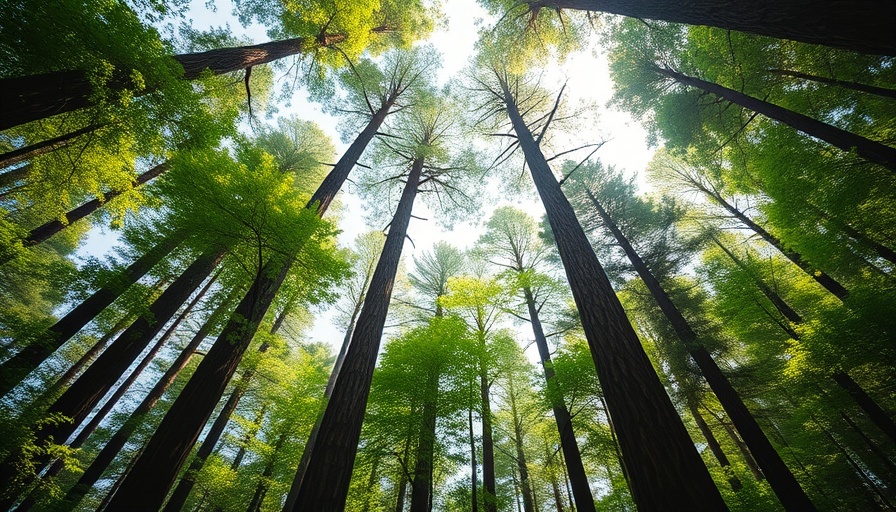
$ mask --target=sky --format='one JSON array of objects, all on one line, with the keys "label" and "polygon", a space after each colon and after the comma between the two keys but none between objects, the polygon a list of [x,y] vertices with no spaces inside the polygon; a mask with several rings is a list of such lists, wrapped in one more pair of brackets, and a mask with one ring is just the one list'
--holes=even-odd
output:
[{"label": "sky", "polygon": [[[605,163],[632,172],[643,170],[654,152],[645,143],[646,133],[640,124],[629,115],[606,107],[613,91],[606,58],[595,45],[585,50],[572,54],[561,64],[552,64],[544,69],[544,76],[556,78],[556,91],[566,82],[565,95],[572,106],[585,101],[596,107],[575,131],[576,140],[564,144],[561,137],[554,150],[560,151],[588,143],[606,141],[595,156]],[[451,9],[445,9],[446,18],[425,43],[431,44],[442,53],[442,64],[437,80],[444,84],[464,68],[473,54],[477,35],[477,23],[487,23],[487,15],[474,0],[451,0]],[[483,232],[481,225],[498,205],[508,204],[506,200],[487,205],[479,219],[457,225],[447,233],[431,220],[412,219],[407,235],[414,243],[405,243],[403,254],[408,267],[412,267],[412,257],[429,249],[437,241],[444,240],[460,248],[469,248]],[[232,14],[232,4],[228,1],[215,1],[215,12],[209,10],[205,0],[193,0],[188,16],[194,28],[199,29],[228,25],[236,34],[248,37],[257,43],[268,41],[264,27],[257,25],[242,28]],[[289,106],[280,106],[278,116],[294,115],[317,122],[336,144],[337,155],[342,153],[348,145],[342,143],[336,129],[336,119],[323,113],[319,105],[308,102],[306,92],[300,89],[295,91]],[[343,209],[339,240],[341,245],[348,247],[359,233],[384,226],[368,225],[361,202],[353,193],[341,193]],[[333,311],[317,311],[315,324],[306,335],[307,340],[329,343],[337,351],[345,333],[332,324]],[[112,249],[117,237],[107,229],[95,228],[79,252],[78,257],[95,256],[101,257]],[[533,189],[530,198],[511,202],[537,219],[544,213]],[[432,215],[418,202],[414,212],[415,216],[432,219]],[[276,119],[264,120],[274,125]],[[643,177],[638,181],[644,187]],[[583,159],[587,152],[578,157]]]}]

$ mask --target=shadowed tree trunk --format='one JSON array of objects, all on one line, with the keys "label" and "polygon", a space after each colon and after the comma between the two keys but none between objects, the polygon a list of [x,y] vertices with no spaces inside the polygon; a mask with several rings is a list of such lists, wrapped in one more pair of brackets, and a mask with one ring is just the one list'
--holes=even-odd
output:
[{"label": "shadowed tree trunk", "polygon": [[32,164],[28,163],[13,169],[0,173],[0,188],[6,189],[0,197],[5,196],[9,191],[8,189],[17,182],[24,180],[29,176],[32,169]]},{"label": "shadowed tree trunk", "polygon": [[868,416],[870,420],[876,424],[893,442],[896,442],[896,423],[887,414],[867,393],[867,392],[844,371],[837,371],[832,376],[839,386],[845,390],[859,405]]},{"label": "shadowed tree trunk", "polygon": [[[720,445],[717,439],[699,412],[698,408],[690,403],[688,407],[711,452],[722,467],[730,471],[730,462]],[[736,492],[742,489],[743,485],[737,476],[732,473],[729,473],[728,481],[734,491]]]},{"label": "shadowed tree trunk", "polygon": [[321,422],[321,426],[303,478],[293,507],[284,510],[302,510],[339,511],[344,507],[371,381],[399,261],[424,163],[422,158],[417,158],[413,163],[387,236],[380,259],[375,270],[343,364],[342,373],[336,383]]},{"label": "shadowed tree trunk", "polygon": [[472,512],[478,512],[479,508],[478,503],[478,474],[475,438],[473,428],[473,410],[472,405],[468,411],[468,419],[469,437],[471,456],[471,508]]},{"label": "shadowed tree trunk", "polygon": [[844,151],[855,151],[857,155],[869,161],[883,166],[892,171],[896,171],[896,149],[853,133],[779,106],[744,94],[732,89],[694,77],[688,76],[668,68],[656,67],[657,72],[681,84],[698,88],[745,108],[785,124],[807,135],[824,141]]},{"label": "shadowed tree trunk", "polygon": [[74,131],[59,136],[13,150],[6,153],[0,154],[0,167],[7,167],[54,151],[72,144],[76,138],[101,128],[103,124],[97,125],[90,125]]},{"label": "shadowed tree trunk", "polygon": [[[86,74],[83,70],[68,70],[28,76],[0,79],[0,130],[59,114],[76,110],[92,105],[91,97],[95,91]],[[344,35],[324,35],[311,43],[307,38],[295,38],[248,46],[216,49],[204,52],[176,55],[170,57],[183,67],[183,78],[189,80],[196,79],[207,69],[215,75],[236,71],[267,63],[286,57],[303,53],[344,40]],[[121,89],[128,87],[126,80],[114,80],[110,87]],[[139,95],[151,92],[153,84],[146,88],[135,92]]]},{"label": "shadowed tree trunk", "polygon": [[[27,247],[39,244],[45,241],[62,230],[69,225],[88,216],[96,211],[109,201],[119,196],[128,190],[111,190],[103,194],[102,200],[95,198],[65,213],[65,222],[55,219],[31,230],[28,236],[23,240],[22,244]],[[139,175],[131,185],[135,188],[141,186],[167,172],[170,168],[169,164],[163,163],[153,167]]]},{"label": "shadowed tree trunk", "polygon": [[81,476],[75,486],[70,489],[63,499],[63,508],[74,509],[91,488],[99,479],[130,438],[133,433],[142,423],[147,413],[151,411],[187,365],[201,344],[210,333],[220,316],[231,303],[236,296],[232,293],[229,298],[220,304],[212,314],[203,324],[165,373],[134,411],[129,418],[110,439]]},{"label": "shadowed tree trunk", "polygon": [[590,190],[586,188],[586,193],[605,226],[611,231],[633,266],[693,359],[750,450],[785,509],[791,511],[815,510],[812,503],[757,423],[736,391],[730,383],[679,310],[610,216]]},{"label": "shadowed tree trunk", "polygon": [[432,486],[431,478],[434,462],[434,452],[436,437],[437,405],[437,399],[439,391],[439,379],[440,375],[438,371],[433,370],[429,375],[429,379],[427,383],[424,402],[421,409],[421,425],[416,454],[416,459],[412,484],[410,512],[426,512],[430,510]]},{"label": "shadowed tree trunk", "polygon": [[627,318],[570,205],[531,132],[524,122],[508,85],[499,75],[505,107],[545,209],[581,319],[604,395],[615,424],[633,499],[640,508],[651,510],[673,506],[685,510],[726,510],[726,506]]},{"label": "shadowed tree trunk", "polygon": [[519,481],[522,492],[523,504],[525,512],[535,512],[532,489],[527,462],[523,445],[523,420],[520,416],[516,401],[516,395],[512,381],[511,379],[509,398],[510,398],[511,416],[514,426],[514,443],[516,451],[516,461],[519,474]]},{"label": "shadowed tree trunk", "polygon": [[662,0],[526,0],[533,10],[539,7],[599,11],[642,19],[649,19],[696,25],[703,25],[820,45],[830,46],[863,53],[886,55],[896,55],[896,6],[892,2],[825,0],[821,1],[795,0],[784,2],[761,0],[746,3],[735,1],[694,1],[685,3]]},{"label": "shadowed tree trunk", "polygon": [[776,75],[785,76],[802,79],[853,90],[892,99],[896,99],[896,89],[887,88],[874,86],[866,84],[814,75],[786,69],[769,69],[768,72]]},{"label": "shadowed tree trunk", "polygon": [[[170,285],[149,308],[148,314],[141,316],[112,343],[86,371],[48,408],[48,413],[67,417],[67,421],[46,424],[34,433],[37,444],[50,439],[61,444],[71,435],[108,391],[133,363],[160,330],[215,268],[223,256],[224,251],[202,255]],[[0,481],[11,485],[16,479],[15,464],[21,454],[15,451],[0,466]],[[37,462],[45,463],[46,459]]]},{"label": "shadowed tree trunk", "polygon": [[[723,428],[731,440],[734,442],[754,477],[758,481],[764,480],[765,477],[759,467],[746,445],[729,423],[724,420],[721,414],[717,414],[707,408],[707,410]],[[808,474],[803,467],[804,473]]]},{"label": "shadowed tree trunk", "polygon": [[[217,279],[217,275],[212,277],[179,316],[159,338],[140,362],[103,405],[68,445],[71,448],[80,448],[89,437],[99,426],[133,384],[142,374],[196,305],[205,295]],[[35,488],[15,510],[20,511],[29,510],[35,503],[42,489]],[[45,481],[58,475],[64,467],[63,461],[57,459],[41,477]]]},{"label": "shadowed tree trunk", "polygon": [[483,501],[483,507],[486,512],[495,512],[497,508],[496,482],[492,416],[490,402],[490,385],[488,377],[488,370],[484,359],[485,347],[485,333],[479,332],[482,355],[480,355],[478,376],[480,387],[482,438]]},{"label": "shadowed tree trunk", "polygon": [[524,294],[527,305],[535,339],[552,407],[553,414],[557,425],[562,450],[577,508],[581,512],[595,512],[594,500],[583,464],[571,421],[571,417],[562,395],[551,391],[556,386],[552,379],[555,375],[549,349],[532,292],[529,287],[524,287]]},{"label": "shadowed tree trunk", "polygon": [[112,278],[109,282],[51,326],[44,338],[36,340],[6,361],[0,367],[0,395],[4,395],[17,384],[116,299],[132,284],[138,280],[175,248],[186,236],[187,232],[179,232],[169,236],[134,262],[119,275]]},{"label": "shadowed tree trunk", "polygon": [[275,444],[271,455],[265,466],[258,485],[247,509],[247,512],[257,512],[261,510],[261,506],[268,490],[267,480],[272,476],[277,454],[288,437],[288,432],[284,432],[278,438]]}]

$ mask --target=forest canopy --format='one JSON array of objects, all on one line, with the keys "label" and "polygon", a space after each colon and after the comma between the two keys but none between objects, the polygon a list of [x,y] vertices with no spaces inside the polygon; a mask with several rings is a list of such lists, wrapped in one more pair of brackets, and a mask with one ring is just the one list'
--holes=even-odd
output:
[{"label": "forest canopy", "polygon": [[0,20],[0,423],[0,505],[5,510],[510,512],[624,510],[893,510],[896,501],[896,3],[867,0],[807,2],[551,0],[538,1],[240,0],[220,6],[179,0],[9,1]]}]

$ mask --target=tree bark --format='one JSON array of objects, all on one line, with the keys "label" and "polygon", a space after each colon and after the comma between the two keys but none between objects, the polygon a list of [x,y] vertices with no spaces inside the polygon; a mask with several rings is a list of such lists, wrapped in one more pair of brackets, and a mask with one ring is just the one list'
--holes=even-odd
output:
[{"label": "tree bark", "polygon": [[819,76],[786,69],[769,69],[768,72],[776,75],[785,76],[807,80],[857,91],[888,98],[892,99],[896,99],[896,89],[879,87],[861,83]]},{"label": "tree bark", "polygon": [[369,391],[396,273],[423,166],[423,159],[417,159],[413,163],[375,271],[343,364],[342,374],[336,383],[321,422],[321,426],[303,479],[294,506],[290,510],[341,511],[344,507]]},{"label": "tree bark", "polygon": [[13,150],[6,153],[0,154],[0,168],[10,166],[57,150],[73,143],[76,138],[96,130],[104,126],[104,124],[93,124],[74,131],[49,139]]},{"label": "tree bark", "polygon": [[478,512],[479,508],[478,499],[478,473],[475,438],[473,428],[473,416],[472,399],[471,402],[471,406],[468,411],[468,417],[469,437],[471,457],[471,512]]},{"label": "tree bark", "polygon": [[759,481],[766,479],[746,445],[729,423],[725,422],[721,416],[714,413],[711,410],[707,409],[710,413],[723,428],[729,437],[735,444],[740,452],[745,462],[756,480]]},{"label": "tree bark", "polygon": [[695,87],[713,94],[733,103],[787,125],[810,136],[824,141],[844,151],[849,152],[855,150],[856,154],[868,161],[881,165],[892,171],[896,171],[896,149],[853,133],[779,106],[744,94],[732,89],[694,77],[688,76],[668,68],[657,68],[657,72],[683,85]]},{"label": "tree bark", "polygon": [[524,294],[543,371],[554,417],[557,425],[561,446],[568,471],[577,509],[581,512],[596,512],[593,497],[581,457],[571,420],[570,414],[563,398],[560,394],[552,390],[556,387],[553,379],[555,375],[549,349],[532,292],[529,287],[524,287]]},{"label": "tree bark", "polygon": [[821,2],[809,0],[778,2],[771,0],[760,0],[747,4],[735,1],[705,1],[684,3],[658,0],[527,0],[533,10],[540,7],[607,12],[637,18],[716,27],[772,37],[828,46],[864,53],[883,55],[896,55],[896,6],[891,2],[826,0]]},{"label": "tree bark", "polygon": [[836,383],[848,393],[858,404],[867,415],[872,422],[876,425],[888,436],[891,441],[896,442],[896,424],[882,408],[867,394],[863,388],[848,375],[845,371],[837,371],[832,376]]},{"label": "tree bark", "polygon": [[[726,468],[730,469],[730,462],[717,439],[699,412],[698,408],[692,404],[689,404],[689,409],[710,450],[722,468]],[[738,477],[731,472],[728,481],[732,488],[736,492],[741,490],[743,486]]]},{"label": "tree bark", "polygon": [[519,411],[516,404],[515,391],[511,380],[510,385],[510,396],[511,415],[514,425],[514,441],[516,452],[516,460],[523,499],[523,504],[525,512],[535,512],[533,497],[527,462],[523,445],[523,432],[522,425],[523,419],[519,417]]},{"label": "tree bark", "polygon": [[[22,244],[27,247],[36,245],[43,242],[63,230],[67,226],[92,214],[109,201],[119,196],[128,190],[111,190],[104,193],[102,199],[95,198],[81,205],[66,213],[64,222],[57,219],[48,222],[31,230],[28,236],[23,240]],[[144,172],[137,177],[131,186],[135,188],[145,184],[168,171],[171,166],[167,163],[162,163]]]},{"label": "tree bark", "polygon": [[61,508],[74,509],[91,488],[98,480],[143,421],[147,413],[151,411],[187,365],[196,351],[209,334],[220,316],[229,305],[233,296],[221,303],[203,324],[165,373],[139,405],[132,413],[130,417],[114,434],[80,477],[77,483],[67,493],[63,499]]},{"label": "tree bark", "polygon": [[[85,419],[89,413],[130,366],[177,310],[209,275],[217,265],[224,253],[220,252],[201,255],[177,280],[168,287],[150,307],[148,314],[140,317],[113,342],[99,357],[48,409],[48,414],[56,414],[66,417],[67,421],[46,424],[34,432],[36,444],[52,439],[55,443],[63,443]],[[14,451],[0,466],[0,481],[12,485],[16,478],[16,462],[22,454]],[[40,465],[46,462],[44,458],[37,461]]]},{"label": "tree bark", "polygon": [[[486,512],[496,512],[497,508],[496,481],[492,417],[490,403],[490,388],[487,371],[484,359],[485,355],[480,355],[478,376],[480,387],[482,438],[483,503],[483,507]],[[485,353],[485,343],[484,334],[480,333],[481,351]]]},{"label": "tree bark", "polygon": [[612,233],[646,286],[715,394],[750,450],[785,509],[791,511],[802,511],[815,510],[814,506],[755,420],[738,394],[699,339],[687,321],[616,224],[590,190],[586,189],[587,194],[603,223]]},{"label": "tree bark", "polygon": [[588,240],[532,134],[524,122],[507,84],[502,80],[503,101],[547,214],[582,323],[601,385],[615,423],[634,502],[644,510],[680,509],[693,510],[723,510],[727,508],[647,356],[592,249]]},{"label": "tree bark", "polygon": [[[0,79],[0,131],[25,123],[91,106],[94,89],[83,70],[66,70],[28,76]],[[174,55],[170,57],[183,67],[183,79],[191,80],[199,77],[207,70],[216,75],[249,68],[293,55],[301,54],[318,47],[336,43],[344,39],[344,35],[328,35],[310,44],[305,38],[295,38],[242,47],[222,48],[197,53]],[[148,88],[135,92],[138,96],[150,92],[155,87],[151,83]],[[112,83],[110,87],[125,88],[124,84]]]},{"label": "tree bark", "polygon": [[434,462],[434,452],[436,437],[437,403],[440,373],[434,370],[429,376],[425,393],[425,398],[421,410],[421,421],[412,486],[410,512],[427,512],[431,511],[430,502],[432,486],[431,478]]},{"label": "tree bark", "polygon": [[[89,437],[100,425],[106,417],[118,403],[134,382],[138,379],[171,337],[182,322],[204,296],[218,276],[213,276],[166,331],[155,343],[141,361],[95,414],[88,423],[84,426],[73,440],[68,444],[69,448],[80,448]],[[42,491],[35,487],[15,510],[20,511],[28,510],[33,506]],[[64,461],[57,459],[40,478],[45,481],[54,477],[60,473],[64,467]]]},{"label": "tree bark", "polygon": [[132,284],[138,280],[167,255],[186,237],[187,232],[178,232],[169,236],[134,262],[118,276],[113,279],[50,327],[45,337],[31,343],[0,366],[0,395],[4,395],[51,355],[82,328],[115,300]]}]

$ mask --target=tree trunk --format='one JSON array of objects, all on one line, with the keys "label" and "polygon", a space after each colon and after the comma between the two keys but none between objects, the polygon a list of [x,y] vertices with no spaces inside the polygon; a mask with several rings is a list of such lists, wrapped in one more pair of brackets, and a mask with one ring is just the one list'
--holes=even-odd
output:
[{"label": "tree trunk", "polygon": [[291,510],[340,511],[344,507],[371,381],[398,266],[424,162],[417,158],[413,163],[397,208],[392,220],[381,256],[370,282],[367,295],[343,364],[343,371],[336,383],[321,422],[317,440],[311,450],[310,459],[295,502]]},{"label": "tree trunk", "polygon": [[[204,288],[199,292],[167,330],[155,343],[144,357],[91,419],[80,431],[74,439],[68,444],[69,448],[80,448],[89,437],[99,426],[133,384],[142,374],[174,333],[182,322],[207,292],[216,279],[217,275],[210,278]],[[35,488],[15,510],[22,511],[29,510],[34,504],[38,498],[37,494],[44,493],[42,489]],[[41,477],[45,481],[58,475],[64,467],[64,461],[57,459]]]},{"label": "tree trunk", "polygon": [[[492,418],[490,403],[490,392],[486,365],[482,355],[479,362],[479,374],[481,409],[482,439],[483,507],[486,512],[496,512],[497,508],[496,481]],[[485,345],[484,334],[481,334],[482,353],[485,353]]]},{"label": "tree trunk", "polygon": [[746,445],[731,426],[722,419],[721,415],[717,415],[708,409],[707,409],[710,413],[724,429],[729,437],[734,442],[741,454],[745,462],[750,469],[755,479],[758,481],[764,480],[765,477],[759,467]]},{"label": "tree trunk", "polygon": [[514,442],[516,450],[516,459],[523,499],[523,504],[525,512],[535,512],[530,478],[523,445],[523,432],[522,425],[523,419],[519,417],[519,412],[516,403],[515,391],[511,379],[510,386],[510,395],[511,415],[514,426]]},{"label": "tree trunk", "polygon": [[471,457],[471,512],[478,512],[479,508],[478,501],[478,473],[475,438],[473,428],[473,417],[472,398],[471,401],[471,406],[468,411],[468,417],[469,437]]},{"label": "tree trunk", "polygon": [[616,224],[590,190],[585,190],[605,226],[611,231],[633,266],[693,359],[750,450],[785,509],[792,511],[814,510],[812,503],[759,426],[736,391],[730,383],[707,350],[700,343],[697,335]]},{"label": "tree trunk", "polygon": [[[66,70],[28,76],[0,79],[0,131],[25,123],[91,106],[94,89],[83,70]],[[184,71],[182,78],[189,80],[198,78],[207,69],[215,75],[249,68],[293,55],[300,54],[319,47],[335,43],[345,38],[340,35],[331,35],[309,44],[305,38],[295,38],[242,47],[222,48],[198,53],[175,55],[170,57],[182,66]],[[151,85],[135,93],[139,95],[151,92],[155,86]],[[111,88],[125,88],[124,84],[112,83]]]},{"label": "tree trunk", "polygon": [[[853,431],[863,440],[869,451],[875,455],[893,476],[896,476],[896,464],[888,457],[886,452],[861,429],[850,416],[841,410],[840,415]],[[891,494],[896,493],[896,489],[894,489],[894,483],[892,479],[887,480],[885,475],[879,475],[891,491]]]},{"label": "tree trunk", "polygon": [[856,382],[845,371],[837,371],[832,376],[837,384],[847,392],[858,404],[871,420],[889,437],[891,441],[896,442],[896,423],[889,416],[865,391],[860,385]]},{"label": "tree trunk", "polygon": [[536,344],[539,354],[552,407],[554,417],[557,424],[561,447],[569,475],[577,509],[581,512],[595,512],[594,502],[589,483],[584,468],[571,421],[571,417],[563,398],[560,394],[551,391],[555,386],[553,379],[555,374],[549,348],[530,287],[524,287],[524,294],[528,309]]},{"label": "tree trunk", "polygon": [[71,132],[49,139],[13,150],[6,153],[0,154],[0,168],[10,166],[54,151],[72,144],[76,138],[96,130],[104,126],[104,124],[93,124]]},{"label": "tree trunk", "polygon": [[684,3],[656,0],[527,0],[533,10],[539,7],[599,11],[642,19],[649,19],[694,25],[702,25],[834,47],[858,52],[882,55],[896,55],[896,6],[891,2],[826,0],[821,2],[809,0],[778,2],[771,0],[759,0],[747,4],[736,1],[705,1]]},{"label": "tree trunk", "polygon": [[246,512],[257,512],[261,510],[261,506],[267,493],[268,487],[266,480],[272,476],[277,453],[282,447],[288,436],[288,432],[283,432],[278,438],[274,446],[274,450],[266,464],[257,487],[248,507]]},{"label": "tree trunk", "polygon": [[14,169],[1,173],[0,174],[0,188],[4,188],[6,189],[0,197],[5,197],[11,187],[17,182],[27,179],[32,169],[32,164],[28,163]]},{"label": "tree trunk", "polygon": [[439,390],[439,372],[433,371],[429,376],[424,402],[421,411],[421,422],[412,487],[410,512],[430,512],[430,508],[432,484],[431,477],[434,464],[434,452],[436,437],[437,401]]},{"label": "tree trunk", "polygon": [[101,476],[125,445],[133,433],[142,423],[146,415],[151,411],[187,365],[201,344],[210,333],[220,316],[230,304],[235,295],[231,294],[229,298],[222,302],[203,324],[165,373],[148,394],[133,412],[128,420],[120,427],[95,458],[81,476],[75,486],[70,489],[63,499],[63,505],[59,508],[74,509]]},{"label": "tree trunk", "polygon": [[[51,439],[57,443],[63,443],[83,421],[102,398],[131,365],[164,325],[216,267],[223,255],[222,251],[215,254],[202,255],[173,283],[168,287],[150,307],[148,314],[140,317],[111,344],[99,357],[48,409],[48,414],[58,414],[68,419],[64,422],[44,424],[39,430],[34,431],[36,444]],[[14,452],[0,466],[0,482],[12,484],[17,473],[15,465],[22,453]],[[40,464],[45,463],[46,459],[36,461]]]},{"label": "tree trunk", "polygon": [[837,281],[823,272],[816,269],[802,258],[801,254],[786,247],[781,240],[767,231],[727,201],[720,194],[700,186],[701,191],[705,193],[708,197],[721,206],[733,216],[746,226],[757,234],[770,245],[776,248],[783,255],[836,297],[842,301],[849,295],[849,291]]},{"label": "tree trunk", "polygon": [[[92,214],[109,201],[119,196],[128,190],[111,190],[103,194],[102,200],[95,198],[81,205],[66,213],[64,222],[57,219],[48,222],[31,230],[28,236],[23,240],[22,244],[27,247],[36,245],[43,242],[63,230],[67,226]],[[140,174],[133,183],[134,188],[143,185],[168,171],[171,166],[167,163],[162,163]]]},{"label": "tree trunk", "polygon": [[[706,441],[708,446],[721,467],[725,468],[730,471],[730,462],[720,445],[717,439],[703,418],[696,406],[689,404],[689,409],[698,427]],[[728,479],[730,485],[735,492],[741,490],[743,486],[736,474],[730,473]]]},{"label": "tree trunk", "polygon": [[114,277],[108,283],[50,327],[44,338],[36,340],[27,346],[0,366],[0,395],[4,395],[51,355],[82,328],[115,300],[132,284],[138,280],[175,248],[186,236],[187,232],[179,232],[169,236],[134,262],[118,276]]},{"label": "tree trunk", "polygon": [[857,91],[888,98],[892,99],[896,99],[896,89],[879,87],[861,83],[819,76],[786,69],[769,69],[768,72],[776,75],[785,76],[807,80]]},{"label": "tree trunk", "polygon": [[810,136],[824,141],[846,152],[855,150],[856,154],[868,161],[881,165],[892,171],[896,171],[896,148],[891,147],[787,109],[744,94],[732,89],[694,77],[688,76],[668,68],[656,68],[657,72],[684,85],[695,87],[714,94],[719,97],[787,125]]},{"label": "tree trunk", "polygon": [[615,422],[634,501],[643,510],[652,510],[672,507],[690,510],[723,510],[727,508],[624,312],[573,211],[529,129],[525,124],[506,83],[502,81],[504,103],[547,214],[582,323],[604,394]]}]

